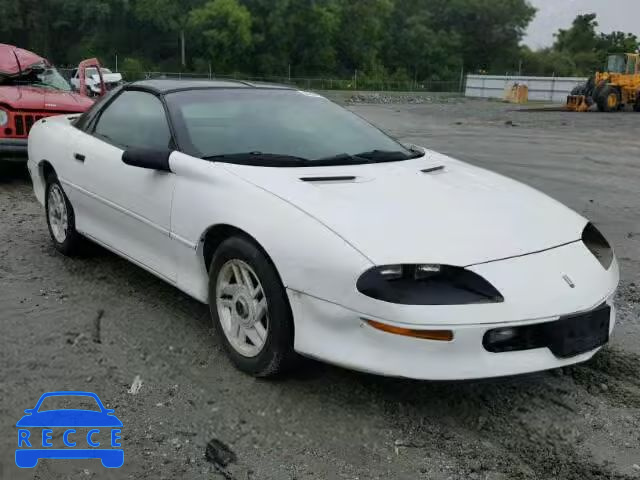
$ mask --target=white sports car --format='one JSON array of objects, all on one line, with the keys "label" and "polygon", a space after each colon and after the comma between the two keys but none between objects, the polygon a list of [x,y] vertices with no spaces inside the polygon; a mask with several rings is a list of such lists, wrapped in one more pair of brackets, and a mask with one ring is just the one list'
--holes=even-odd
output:
[{"label": "white sports car", "polygon": [[619,279],[618,265],[608,241],[586,219],[543,194],[510,179],[419,147],[407,148],[353,114],[318,95],[293,89],[238,82],[148,80],[117,88],[82,116],[62,116],[40,120],[32,129],[28,144],[30,173],[38,200],[44,205],[53,245],[64,254],[75,254],[84,238],[93,240],[209,305],[214,324],[234,365],[258,377],[276,374],[292,364],[297,353],[357,370],[418,379],[465,379],[512,375],[575,364],[591,358],[608,340],[615,321],[613,298]]}]

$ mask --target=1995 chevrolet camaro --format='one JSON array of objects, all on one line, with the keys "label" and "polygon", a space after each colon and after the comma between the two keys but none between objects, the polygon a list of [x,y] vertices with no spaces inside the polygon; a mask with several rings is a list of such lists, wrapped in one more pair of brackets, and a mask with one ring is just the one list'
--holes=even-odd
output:
[{"label": "1995 chevrolet camaro", "polygon": [[350,368],[385,375],[435,380],[495,377],[555,368],[589,360],[608,340],[616,319],[613,298],[619,279],[619,268],[609,243],[592,223],[550,198],[515,181],[420,147],[405,147],[355,115],[318,95],[289,88],[236,82],[147,80],[118,88],[82,115],[43,118],[33,128],[28,141],[29,167],[36,196],[44,206],[52,242],[61,253],[72,255],[87,238],[126,258],[210,306],[213,323],[234,365],[255,376],[271,376],[288,368],[300,354]]}]

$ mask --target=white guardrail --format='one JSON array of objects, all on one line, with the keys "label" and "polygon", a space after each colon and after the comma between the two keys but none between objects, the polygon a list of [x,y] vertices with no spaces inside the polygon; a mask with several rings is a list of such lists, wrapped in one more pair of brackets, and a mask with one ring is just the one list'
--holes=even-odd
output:
[{"label": "white guardrail", "polygon": [[573,77],[548,77],[526,76],[505,76],[483,75],[468,75],[466,79],[466,85],[465,96],[470,97],[503,99],[506,91],[511,89],[514,84],[523,84],[528,86],[529,92],[529,100],[538,101],[544,101],[556,103],[565,103],[568,96],[575,86],[587,82],[587,78]]}]

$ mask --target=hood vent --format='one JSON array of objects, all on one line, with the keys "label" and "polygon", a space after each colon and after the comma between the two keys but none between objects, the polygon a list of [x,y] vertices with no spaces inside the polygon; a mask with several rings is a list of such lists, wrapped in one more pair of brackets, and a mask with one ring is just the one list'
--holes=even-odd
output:
[{"label": "hood vent", "polygon": [[340,183],[348,183],[355,182],[356,178],[355,176],[319,176],[317,177],[301,177],[300,180],[304,182],[317,183],[325,182]]},{"label": "hood vent", "polygon": [[436,166],[424,169],[421,170],[421,172],[426,174],[431,173],[439,172],[444,170],[446,168],[442,165],[440,166]]}]

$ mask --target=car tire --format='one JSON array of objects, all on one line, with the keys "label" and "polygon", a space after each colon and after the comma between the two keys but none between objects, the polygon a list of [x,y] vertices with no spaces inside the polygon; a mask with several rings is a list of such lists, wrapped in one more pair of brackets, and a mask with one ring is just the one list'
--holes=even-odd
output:
[{"label": "car tire", "polygon": [[293,317],[285,289],[274,265],[266,255],[251,239],[241,236],[234,236],[224,241],[214,253],[209,270],[209,305],[215,331],[222,340],[225,349],[232,362],[239,370],[256,377],[274,377],[287,371],[295,364],[296,355],[293,349],[294,328]]},{"label": "car tire", "polygon": [[56,175],[51,173],[46,179],[45,200],[45,211],[49,233],[55,248],[64,255],[71,256],[77,255],[81,252],[84,241],[84,238],[77,231],[75,227],[75,216],[73,208],[66,195]]}]

